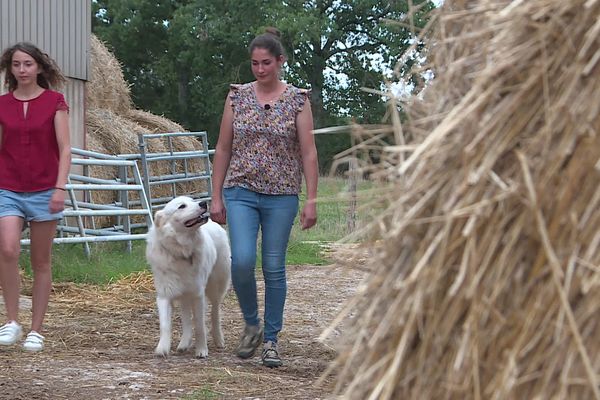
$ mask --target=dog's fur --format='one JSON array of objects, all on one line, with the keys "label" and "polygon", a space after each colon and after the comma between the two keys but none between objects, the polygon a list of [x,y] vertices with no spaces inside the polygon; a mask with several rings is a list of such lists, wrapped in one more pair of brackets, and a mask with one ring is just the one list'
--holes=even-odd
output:
[{"label": "dog's fur", "polygon": [[206,306],[206,297],[212,304],[212,336],[217,347],[224,348],[224,341],[221,327],[220,306],[230,285],[230,276],[231,252],[226,231],[218,224],[208,219],[206,202],[198,203],[186,196],[179,196],[170,201],[164,208],[155,214],[154,225],[149,231],[147,239],[146,257],[152,269],[156,291],[160,328],[160,338],[154,353],[167,357],[171,347],[173,302],[179,301],[181,306],[182,335],[177,350],[181,352],[188,350],[192,345],[192,315],[195,329],[195,357],[206,358],[208,353],[205,322]]}]

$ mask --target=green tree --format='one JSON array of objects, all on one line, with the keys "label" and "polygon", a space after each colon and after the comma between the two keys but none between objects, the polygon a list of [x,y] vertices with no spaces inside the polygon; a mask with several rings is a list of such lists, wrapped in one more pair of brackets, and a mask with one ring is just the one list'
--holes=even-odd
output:
[{"label": "green tree", "polygon": [[141,108],[150,109],[155,100],[163,97],[171,77],[164,75],[162,65],[167,54],[169,22],[172,18],[174,11],[183,3],[178,1],[167,1],[155,2],[144,0],[97,0],[92,3],[93,7],[92,30],[100,39],[106,42],[117,58],[121,62],[126,80],[132,85],[132,96],[136,105]]},{"label": "green tree", "polygon": [[[231,82],[247,82],[252,80],[247,46],[253,37],[269,25],[280,29],[289,56],[284,79],[293,84],[310,89],[316,128],[345,123],[351,118],[361,123],[379,123],[385,112],[384,100],[378,96],[362,91],[360,87],[381,88],[384,75],[390,71],[413,38],[411,31],[403,25],[388,24],[386,20],[400,20],[408,10],[407,1],[361,0],[286,0],[279,2],[260,0],[231,1],[195,0],[96,0],[94,4],[93,31],[108,44],[124,67],[124,75],[132,85],[131,91],[134,102],[138,107],[166,116],[193,130],[208,130],[211,144],[215,143],[226,93]],[[349,145],[348,137],[327,135],[317,138],[322,168],[327,168],[332,156]],[[424,25],[426,12],[434,6],[429,1],[413,0],[413,4],[425,3],[414,20],[418,26]]]},{"label": "green tree", "polygon": [[107,42],[123,66],[125,78],[131,85],[132,98],[137,107],[159,114],[163,114],[192,130],[208,130],[214,144],[229,83],[252,80],[246,46],[252,35],[254,20],[256,25],[265,19],[263,1],[227,1],[217,2],[205,0],[185,1],[111,0],[100,0],[94,3],[93,32]]},{"label": "green tree", "polygon": [[[312,88],[312,102],[315,106],[315,124],[320,127],[329,124],[329,116],[351,116],[363,122],[377,122],[382,115],[381,97],[362,91],[361,87],[381,89],[384,75],[389,77],[400,56],[409,46],[414,37],[408,25],[389,23],[404,19],[408,11],[407,1],[374,0],[288,0],[273,8],[276,13],[274,22],[282,31],[287,48],[291,49],[289,67],[291,78]],[[414,7],[419,9],[413,19],[417,28],[422,27],[426,21],[425,15],[434,7],[430,1],[413,0]]]},{"label": "green tree", "polygon": [[[288,78],[301,86],[310,87],[316,127],[323,127],[347,122],[351,118],[360,123],[380,123],[387,107],[383,98],[360,88],[383,89],[383,76],[389,78],[400,57],[412,43],[414,37],[409,24],[393,24],[404,19],[409,11],[408,1],[372,0],[289,0],[273,6],[272,23],[282,31],[284,41],[289,51]],[[349,138],[344,136],[327,135],[317,138],[322,166],[326,168],[334,155],[349,146]],[[434,7],[432,2],[420,0],[413,0],[414,11],[412,20],[417,29],[423,27],[427,21],[427,15]],[[414,61],[414,57],[408,60],[406,72]]]}]

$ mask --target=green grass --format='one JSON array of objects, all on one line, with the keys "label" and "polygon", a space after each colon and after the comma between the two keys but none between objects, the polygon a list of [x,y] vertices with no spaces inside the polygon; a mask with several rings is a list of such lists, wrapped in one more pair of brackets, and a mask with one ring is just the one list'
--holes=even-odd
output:
[{"label": "green grass", "polygon": [[[91,250],[91,256],[89,260],[85,255],[82,244],[68,244],[54,245],[53,254],[53,281],[58,282],[68,282],[98,284],[104,284],[128,275],[148,268],[145,259],[145,242],[134,240],[131,253],[126,252],[125,243],[104,243],[90,244]],[[31,274],[28,248],[24,248],[20,260],[20,265],[24,266],[26,274]]]},{"label": "green grass", "polygon": [[208,387],[204,387],[194,391],[182,397],[182,400],[209,400],[218,399],[222,397],[222,395],[214,391]]},{"label": "green grass", "polygon": [[[58,282],[69,282],[99,284],[104,284],[135,272],[148,269],[144,254],[145,248],[145,241],[134,241],[131,254],[125,251],[125,243],[114,242],[90,244],[92,254],[90,259],[86,258],[82,244],[63,244],[54,246],[53,255],[53,281]],[[324,265],[329,263],[322,253],[323,246],[336,241],[346,236],[348,232],[347,213],[349,203],[338,195],[347,191],[347,183],[343,178],[320,178],[319,186],[318,219],[317,225],[309,230],[301,231],[298,218],[292,230],[288,247],[287,264],[292,265]],[[20,261],[27,274],[31,274],[28,249],[24,248]],[[368,187],[369,182],[364,182],[359,185],[359,190]],[[300,210],[304,203],[304,195],[300,195]],[[260,254],[256,264],[260,265]],[[360,215],[357,224],[361,223]]]},{"label": "green grass", "polygon": [[[292,230],[288,250],[287,263],[301,265],[320,265],[330,263],[321,254],[322,246],[342,239],[349,233],[348,226],[348,217],[349,201],[342,195],[348,191],[347,181],[340,178],[321,177],[319,184],[317,210],[317,224],[309,230],[301,230],[298,218]],[[360,182],[358,190],[369,188],[370,182]],[[300,210],[302,209],[305,199],[304,193],[300,198]],[[360,214],[356,222],[357,226],[361,225],[362,221]]]}]

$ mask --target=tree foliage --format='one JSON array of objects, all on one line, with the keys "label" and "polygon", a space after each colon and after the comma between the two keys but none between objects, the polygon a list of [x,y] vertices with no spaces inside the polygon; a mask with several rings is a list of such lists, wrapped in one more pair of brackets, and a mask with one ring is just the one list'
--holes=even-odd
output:
[{"label": "tree foliage", "polygon": [[[269,26],[276,26],[282,33],[282,38],[288,54],[288,62],[285,71],[285,80],[300,87],[310,88],[316,128],[343,123],[352,118],[361,123],[379,122],[386,111],[382,97],[362,91],[360,87],[381,88],[385,74],[389,75],[399,56],[410,45],[413,35],[405,25],[389,23],[403,18],[408,9],[407,1],[363,0],[290,0],[278,2],[259,0],[232,1],[196,0],[98,0],[93,2],[93,32],[108,45],[122,64],[125,77],[131,85],[132,98],[137,107],[167,116],[192,130],[207,130],[212,144],[216,141],[224,101],[230,83],[252,81],[247,47],[252,38]],[[321,165],[326,166],[331,156],[348,145],[347,137],[318,138]],[[425,12],[434,7],[429,1],[417,17],[417,25],[423,25]],[[414,5],[424,1],[414,0]]]}]

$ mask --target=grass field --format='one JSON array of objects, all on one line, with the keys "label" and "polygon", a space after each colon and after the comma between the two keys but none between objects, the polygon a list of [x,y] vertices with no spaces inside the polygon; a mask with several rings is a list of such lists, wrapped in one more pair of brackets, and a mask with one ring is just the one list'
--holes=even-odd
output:
[{"label": "grass field", "polygon": [[[58,282],[69,282],[103,284],[138,271],[148,268],[144,257],[145,241],[134,241],[131,253],[125,252],[125,244],[116,242],[91,244],[92,254],[90,260],[86,257],[81,244],[67,244],[55,245],[53,256],[53,281]],[[348,189],[346,180],[339,178],[322,177],[319,184],[318,224],[310,230],[302,231],[296,223],[293,228],[288,248],[287,265],[322,265],[330,262],[322,255],[323,246],[329,243],[335,242],[348,234],[348,202],[343,195]],[[24,247],[20,261],[27,275],[31,273],[27,248]],[[359,185],[359,189],[366,187],[370,183],[364,182]],[[304,201],[304,195],[300,194],[301,208]],[[361,225],[361,215],[358,216],[357,225]],[[260,265],[260,258],[256,264]]]}]

